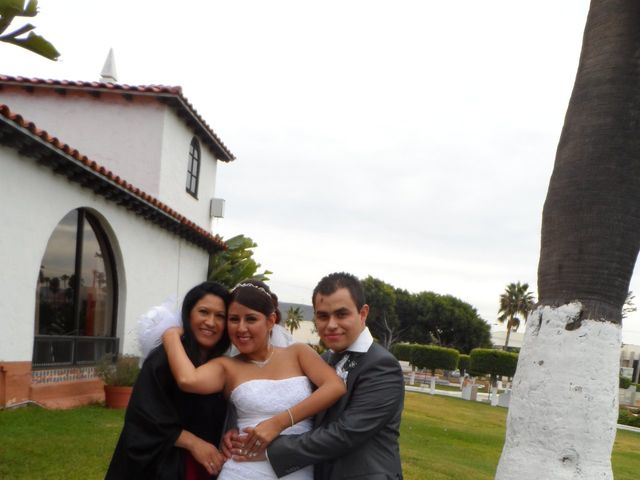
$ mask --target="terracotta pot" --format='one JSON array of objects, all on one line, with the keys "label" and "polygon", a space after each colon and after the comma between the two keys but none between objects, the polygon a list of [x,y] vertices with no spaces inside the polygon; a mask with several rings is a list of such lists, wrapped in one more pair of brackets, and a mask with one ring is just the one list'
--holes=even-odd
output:
[{"label": "terracotta pot", "polygon": [[105,407],[110,408],[123,409],[127,407],[132,390],[133,387],[129,386],[112,386],[104,385],[105,397]]}]

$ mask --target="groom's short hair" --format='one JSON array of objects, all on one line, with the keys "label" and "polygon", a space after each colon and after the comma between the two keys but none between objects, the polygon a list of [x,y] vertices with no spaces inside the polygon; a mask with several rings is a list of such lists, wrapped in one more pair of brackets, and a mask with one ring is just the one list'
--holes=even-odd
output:
[{"label": "groom's short hair", "polygon": [[335,272],[323,277],[313,290],[312,303],[315,309],[316,296],[319,294],[324,295],[331,295],[341,288],[346,288],[349,292],[359,312],[365,304],[365,295],[363,286],[359,279],[354,275],[346,272]]}]

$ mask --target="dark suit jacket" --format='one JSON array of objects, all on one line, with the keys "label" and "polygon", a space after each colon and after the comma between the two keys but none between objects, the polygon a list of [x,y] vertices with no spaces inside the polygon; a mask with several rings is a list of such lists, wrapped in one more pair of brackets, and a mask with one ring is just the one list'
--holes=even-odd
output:
[{"label": "dark suit jacket", "polygon": [[398,439],[400,422],[404,399],[404,385],[402,372],[399,363],[386,349],[374,343],[366,353],[351,354],[346,366],[349,372],[347,378],[347,393],[325,413],[317,416],[315,429],[302,435],[281,435],[268,448],[268,458],[277,476],[281,477],[310,464],[315,464],[315,480],[331,480],[359,478],[363,480],[402,479]]}]

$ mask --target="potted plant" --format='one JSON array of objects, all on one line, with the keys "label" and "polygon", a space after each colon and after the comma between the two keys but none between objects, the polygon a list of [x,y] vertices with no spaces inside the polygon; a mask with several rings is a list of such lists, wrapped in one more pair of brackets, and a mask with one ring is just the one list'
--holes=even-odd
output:
[{"label": "potted plant", "polygon": [[119,355],[114,362],[114,355],[105,355],[96,367],[96,375],[104,381],[105,399],[106,408],[126,408],[130,397],[133,385],[136,380],[140,370],[139,365],[139,358],[132,355]]}]

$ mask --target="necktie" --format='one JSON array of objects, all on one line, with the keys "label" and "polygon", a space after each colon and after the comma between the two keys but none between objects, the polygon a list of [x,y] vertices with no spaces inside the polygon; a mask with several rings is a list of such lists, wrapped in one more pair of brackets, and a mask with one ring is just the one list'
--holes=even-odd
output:
[{"label": "necktie", "polygon": [[330,366],[335,368],[336,364],[342,360],[347,353],[348,352],[345,351],[341,352],[332,352],[330,357],[328,363]]}]

